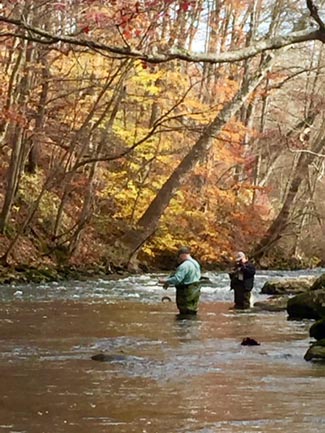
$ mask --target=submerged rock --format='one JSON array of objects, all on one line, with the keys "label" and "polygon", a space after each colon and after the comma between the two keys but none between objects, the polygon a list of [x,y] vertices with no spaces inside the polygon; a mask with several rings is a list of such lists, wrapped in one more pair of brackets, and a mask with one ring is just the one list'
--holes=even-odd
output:
[{"label": "submerged rock", "polygon": [[287,296],[274,296],[264,301],[259,301],[254,303],[253,308],[259,310],[271,311],[275,312],[280,311],[284,311],[287,309],[287,305],[289,297]]},{"label": "submerged rock", "polygon": [[210,279],[210,278],[205,276],[201,276],[200,281],[201,286],[209,286],[213,284],[213,283]]},{"label": "submerged rock", "polygon": [[109,354],[100,353],[98,354],[94,355],[90,358],[93,360],[103,362],[109,362],[124,361],[127,359],[125,355]]},{"label": "submerged rock", "polygon": [[246,337],[242,340],[241,345],[248,346],[258,346],[261,344],[259,343],[254,339],[249,337]]}]

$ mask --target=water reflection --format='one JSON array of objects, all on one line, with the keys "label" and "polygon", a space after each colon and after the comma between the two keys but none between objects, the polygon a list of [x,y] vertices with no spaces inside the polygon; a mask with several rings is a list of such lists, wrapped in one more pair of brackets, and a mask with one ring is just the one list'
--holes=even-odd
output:
[{"label": "water reflection", "polygon": [[175,332],[175,336],[180,343],[186,343],[194,341],[199,341],[201,337],[200,336],[201,319],[199,315],[185,315],[177,314],[175,317],[175,324],[174,328]]}]

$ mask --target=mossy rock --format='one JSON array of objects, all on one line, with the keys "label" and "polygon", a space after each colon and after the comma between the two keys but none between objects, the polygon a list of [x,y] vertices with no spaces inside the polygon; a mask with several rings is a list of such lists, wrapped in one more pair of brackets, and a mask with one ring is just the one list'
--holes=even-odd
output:
[{"label": "mossy rock", "polygon": [[40,268],[30,267],[21,265],[16,267],[10,268],[0,268],[0,284],[8,285],[14,283],[42,283],[54,281],[58,280],[58,273],[55,269],[47,268]]},{"label": "mossy rock", "polygon": [[311,345],[311,346],[307,351],[304,357],[305,360],[308,361],[316,360],[321,361],[325,361],[325,339],[322,339]]},{"label": "mossy rock", "polygon": [[20,278],[18,278],[16,273],[6,271],[8,272],[2,273],[1,272],[0,279],[0,284],[2,285],[6,285],[10,284],[14,282],[20,281]]}]

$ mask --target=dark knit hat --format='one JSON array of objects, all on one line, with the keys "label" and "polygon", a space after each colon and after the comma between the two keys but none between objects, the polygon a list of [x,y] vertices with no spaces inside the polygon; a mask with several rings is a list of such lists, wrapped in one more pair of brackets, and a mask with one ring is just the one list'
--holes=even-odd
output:
[{"label": "dark knit hat", "polygon": [[178,256],[182,254],[190,254],[190,248],[186,246],[182,246],[178,251],[178,255],[177,253]]}]

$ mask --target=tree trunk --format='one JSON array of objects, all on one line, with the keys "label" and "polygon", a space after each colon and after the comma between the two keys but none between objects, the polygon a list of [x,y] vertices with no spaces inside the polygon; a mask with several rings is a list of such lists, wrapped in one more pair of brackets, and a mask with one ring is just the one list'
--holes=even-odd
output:
[{"label": "tree trunk", "polygon": [[[12,149],[10,162],[7,174],[7,183],[6,192],[2,209],[0,215],[0,233],[4,232],[11,210],[12,205],[16,194],[23,166],[25,153],[25,140],[24,127],[18,124],[15,128],[10,140],[12,144]],[[30,42],[27,42],[24,48],[25,52],[25,59],[24,70],[20,79],[17,91],[18,91],[17,105],[25,116],[26,115],[28,94],[30,89],[30,81],[31,77],[30,66],[33,56],[33,48]]]},{"label": "tree trunk", "polygon": [[39,54],[41,58],[40,61],[43,67],[42,70],[42,76],[41,91],[38,106],[37,112],[35,118],[35,127],[33,135],[31,138],[30,146],[28,154],[28,160],[25,168],[28,173],[35,173],[38,165],[39,145],[43,130],[45,118],[45,110],[49,87],[49,79],[50,77],[48,69],[48,64],[47,59],[42,51]]},{"label": "tree trunk", "polygon": [[128,231],[121,239],[116,242],[114,254],[118,259],[120,264],[128,264],[132,266],[136,259],[137,253],[141,247],[155,231],[158,225],[160,218],[167,207],[174,193],[180,186],[184,178],[197,163],[205,157],[210,147],[213,138],[217,136],[223,128],[240,109],[247,99],[262,81],[273,63],[271,55],[266,64],[256,77],[255,77],[242,88],[233,99],[226,104],[217,116],[205,129],[196,143],[167,180],[151,203],[138,222],[137,227]]}]

